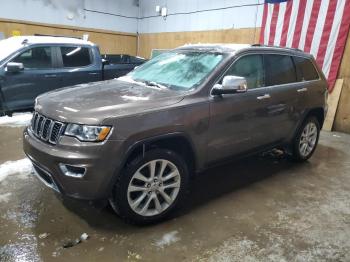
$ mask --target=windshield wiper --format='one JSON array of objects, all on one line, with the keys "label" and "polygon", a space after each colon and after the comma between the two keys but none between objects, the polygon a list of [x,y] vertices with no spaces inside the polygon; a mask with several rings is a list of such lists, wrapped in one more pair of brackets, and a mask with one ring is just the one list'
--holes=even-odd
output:
[{"label": "windshield wiper", "polygon": [[167,89],[168,87],[168,86],[161,84],[158,83],[153,81],[141,80],[135,80],[135,81],[143,83],[147,85],[148,86],[157,87],[161,89]]}]

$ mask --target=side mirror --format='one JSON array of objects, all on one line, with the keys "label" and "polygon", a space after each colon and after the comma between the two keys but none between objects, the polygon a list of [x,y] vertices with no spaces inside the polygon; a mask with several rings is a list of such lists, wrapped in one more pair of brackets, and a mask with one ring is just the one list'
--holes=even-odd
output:
[{"label": "side mirror", "polygon": [[21,63],[9,62],[6,66],[6,68],[5,68],[7,72],[16,73],[21,71],[25,69],[24,68],[23,63]]},{"label": "side mirror", "polygon": [[232,94],[239,93],[243,93],[247,91],[247,82],[245,78],[244,77],[232,76],[225,76],[223,79],[222,84],[223,85],[219,84],[214,85],[214,86],[211,93],[214,95]]}]

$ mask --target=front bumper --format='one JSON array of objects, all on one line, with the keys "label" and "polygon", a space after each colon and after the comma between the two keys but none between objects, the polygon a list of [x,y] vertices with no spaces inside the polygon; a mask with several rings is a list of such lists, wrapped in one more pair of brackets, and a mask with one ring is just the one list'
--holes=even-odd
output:
[{"label": "front bumper", "polygon": [[[108,197],[111,191],[114,181],[115,175],[119,170],[121,163],[122,149],[123,141],[117,140],[108,140],[102,143],[83,143],[72,137],[62,137],[57,145],[52,145],[44,142],[35,137],[30,129],[26,128],[23,134],[23,148],[25,153],[32,162],[37,175],[40,180],[49,187],[62,194],[71,197],[89,200],[103,199]],[[73,177],[65,175],[59,165],[62,164],[84,167],[86,171],[83,177]]]}]

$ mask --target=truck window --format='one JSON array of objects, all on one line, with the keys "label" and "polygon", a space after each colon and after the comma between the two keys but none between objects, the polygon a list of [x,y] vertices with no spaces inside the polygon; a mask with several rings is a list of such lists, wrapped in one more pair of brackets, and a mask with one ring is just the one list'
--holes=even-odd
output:
[{"label": "truck window", "polygon": [[130,63],[134,64],[133,63],[139,64],[137,63],[144,63],[146,60],[145,59],[140,57],[130,56],[129,59]]},{"label": "truck window", "polygon": [[310,60],[310,59],[299,57],[293,57],[298,73],[298,81],[307,81],[319,79],[319,76],[313,64]]},{"label": "truck window", "polygon": [[12,62],[21,63],[23,63],[24,68],[29,69],[39,69],[52,68],[52,66],[51,47],[35,47],[25,51],[12,60]]},{"label": "truck window", "polygon": [[258,88],[264,86],[264,76],[263,63],[262,56],[260,55],[247,55],[238,59],[228,70],[225,74],[224,76],[230,75],[244,77],[247,81],[247,85],[248,89]]},{"label": "truck window", "polygon": [[291,57],[286,55],[264,55],[264,62],[266,73],[266,85],[269,86],[293,83],[297,81],[296,72],[294,64]]},{"label": "truck window", "polygon": [[64,68],[65,67],[80,67],[87,66],[91,64],[91,58],[89,48],[84,47],[80,47],[76,46],[78,47],[61,47],[62,60]]}]

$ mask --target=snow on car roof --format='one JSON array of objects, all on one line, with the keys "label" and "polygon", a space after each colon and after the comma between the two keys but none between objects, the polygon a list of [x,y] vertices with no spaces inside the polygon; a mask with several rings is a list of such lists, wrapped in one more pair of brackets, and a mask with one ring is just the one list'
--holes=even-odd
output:
[{"label": "snow on car roof", "polygon": [[29,44],[71,44],[90,45],[94,45],[92,42],[76,38],[66,37],[45,36],[15,36],[8,39],[10,40],[21,43],[25,41]]},{"label": "snow on car roof", "polygon": [[232,52],[239,51],[239,50],[251,47],[251,45],[249,44],[238,44],[214,43],[210,43],[202,44],[204,43],[199,43],[197,44],[186,44],[182,46],[181,46],[177,49],[209,49],[221,51],[225,51]]}]

